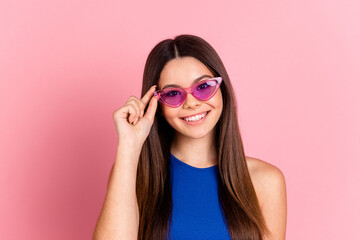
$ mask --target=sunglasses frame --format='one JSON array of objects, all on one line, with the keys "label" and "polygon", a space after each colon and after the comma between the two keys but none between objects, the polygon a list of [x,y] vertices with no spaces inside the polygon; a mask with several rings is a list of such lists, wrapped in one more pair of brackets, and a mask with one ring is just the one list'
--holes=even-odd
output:
[{"label": "sunglasses frame", "polygon": [[[153,93],[153,96],[157,98],[160,102],[167,106],[171,107],[176,108],[182,105],[186,99],[187,94],[190,93],[197,99],[201,101],[206,101],[213,97],[216,93],[218,90],[223,79],[221,78],[223,77],[213,77],[215,78],[210,78],[202,80],[198,82],[187,88],[182,88],[178,87],[174,88],[166,88],[166,90],[170,89],[176,89],[176,90],[180,89],[186,92],[185,96],[182,101],[178,104],[176,105],[172,105],[164,101],[161,96],[163,92],[164,89],[158,90]],[[216,88],[212,94],[206,99],[201,99],[195,96],[193,93],[196,87],[204,82],[208,81],[210,80],[215,80],[217,81]]]}]

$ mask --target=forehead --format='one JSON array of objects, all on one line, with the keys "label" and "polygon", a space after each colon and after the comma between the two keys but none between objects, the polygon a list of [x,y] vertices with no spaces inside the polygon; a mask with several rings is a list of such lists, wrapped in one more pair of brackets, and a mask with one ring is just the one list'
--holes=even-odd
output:
[{"label": "forehead", "polygon": [[171,84],[173,85],[177,85],[181,87],[187,87],[191,85],[194,80],[204,75],[209,75],[210,77],[214,77],[212,73],[202,62],[197,59],[193,57],[182,57],[180,58],[176,58],[169,61],[164,67],[160,75],[158,85],[160,89],[164,87],[163,86]]}]

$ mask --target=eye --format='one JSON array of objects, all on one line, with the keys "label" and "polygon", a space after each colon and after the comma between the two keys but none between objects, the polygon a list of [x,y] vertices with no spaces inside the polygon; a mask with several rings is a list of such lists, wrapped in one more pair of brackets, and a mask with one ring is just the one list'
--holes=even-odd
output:
[{"label": "eye", "polygon": [[205,89],[209,87],[209,85],[205,82],[206,83],[202,83],[197,86],[197,88],[198,90]]},{"label": "eye", "polygon": [[180,95],[181,93],[178,91],[176,90],[172,90],[165,93],[165,95],[169,97],[176,96],[176,95]]}]

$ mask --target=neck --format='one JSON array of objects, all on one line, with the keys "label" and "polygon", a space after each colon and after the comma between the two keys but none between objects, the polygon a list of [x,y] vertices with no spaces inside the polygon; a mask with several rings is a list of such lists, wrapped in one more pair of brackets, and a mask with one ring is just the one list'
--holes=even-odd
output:
[{"label": "neck", "polygon": [[204,168],[213,166],[217,164],[217,153],[215,143],[215,128],[209,134],[201,138],[191,138],[183,135],[177,132],[175,133],[174,138],[171,144],[170,152],[176,157],[182,161],[192,166],[200,168]]}]

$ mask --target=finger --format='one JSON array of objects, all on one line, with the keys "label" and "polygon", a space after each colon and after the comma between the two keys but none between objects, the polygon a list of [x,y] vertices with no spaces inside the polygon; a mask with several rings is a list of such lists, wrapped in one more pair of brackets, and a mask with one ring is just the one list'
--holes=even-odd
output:
[{"label": "finger", "polygon": [[135,116],[133,115],[132,114],[129,118],[129,122],[130,124],[134,124],[135,120]]},{"label": "finger", "polygon": [[158,101],[156,97],[152,97],[150,101],[149,105],[145,114],[144,117],[146,117],[153,122],[154,120],[154,118],[156,111],[158,103]]},{"label": "finger", "polygon": [[139,120],[139,117],[136,117],[134,123],[133,122],[134,126]]},{"label": "finger", "polygon": [[138,98],[132,95],[127,99],[127,100],[125,104],[127,104],[129,102],[134,100],[135,98],[135,100],[138,99]]},{"label": "finger", "polygon": [[144,113],[144,110],[146,106],[141,100],[137,99],[136,100],[136,104],[138,107],[138,115],[139,117],[143,117]]},{"label": "finger", "polygon": [[150,100],[153,95],[153,93],[154,93],[156,89],[156,85],[153,85],[145,94],[142,98],[141,100],[144,104],[146,106]]},{"label": "finger", "polygon": [[136,111],[135,107],[131,104],[124,105],[127,107],[125,110],[129,116],[128,118],[128,122],[130,123],[134,122],[136,115]]},{"label": "finger", "polygon": [[130,104],[125,104],[114,112],[113,115],[114,119],[121,118],[126,119],[129,115],[133,114],[132,115],[136,114],[136,111],[134,107]]},{"label": "finger", "polygon": [[141,112],[141,109],[140,100],[136,99],[133,99],[127,102],[129,103],[126,104],[130,104],[133,105],[136,111],[136,116],[140,116]]},{"label": "finger", "polygon": [[133,96],[130,96],[127,100],[125,105],[132,104],[134,105],[136,111],[136,115],[140,115],[141,113],[141,109],[139,105],[141,105],[136,103],[141,101],[136,97],[132,95]]},{"label": "finger", "polygon": [[140,116],[141,117],[145,116],[144,115],[144,109],[142,109]]}]

